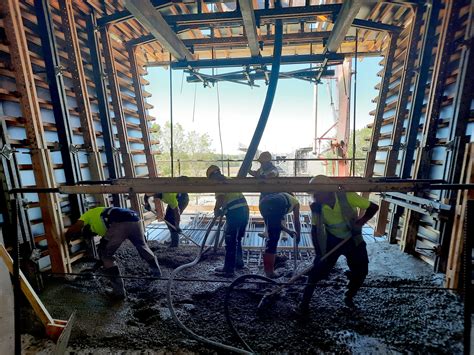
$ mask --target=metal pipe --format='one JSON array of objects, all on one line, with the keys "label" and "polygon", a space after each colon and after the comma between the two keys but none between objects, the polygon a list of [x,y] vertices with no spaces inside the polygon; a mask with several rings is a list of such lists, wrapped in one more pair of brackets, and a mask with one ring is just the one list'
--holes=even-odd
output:
[{"label": "metal pipe", "polygon": [[14,341],[15,355],[21,355],[21,337],[20,316],[21,292],[20,275],[19,258],[20,260],[19,251],[18,228],[17,218],[18,208],[18,200],[15,196],[10,199],[11,217],[11,229],[13,240],[13,249],[12,253],[13,265],[13,283],[14,305]]},{"label": "metal pipe", "polygon": [[282,49],[283,28],[281,19],[275,22],[275,41],[273,55],[272,67],[270,77],[269,85],[259,121],[243,162],[240,168],[237,177],[246,177],[251,167],[252,161],[255,155],[264,131],[272,106],[275,95],[278,82],[280,66],[280,61]]},{"label": "metal pipe", "polygon": [[174,177],[174,150],[173,129],[173,93],[172,76],[171,59],[171,55],[170,53],[169,59],[170,63],[169,70],[170,70],[169,77],[170,100],[170,152],[171,166],[170,164],[171,170],[171,177]]},{"label": "metal pipe", "polygon": [[358,39],[358,29],[356,29],[355,49],[354,62],[354,81],[353,104],[353,141],[352,164],[352,176],[355,176],[355,162],[356,142],[356,110],[357,106],[356,102],[357,96],[357,67]]}]

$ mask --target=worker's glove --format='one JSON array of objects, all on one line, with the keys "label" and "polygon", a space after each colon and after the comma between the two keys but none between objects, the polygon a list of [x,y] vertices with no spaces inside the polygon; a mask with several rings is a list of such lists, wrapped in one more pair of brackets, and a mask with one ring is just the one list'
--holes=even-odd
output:
[{"label": "worker's glove", "polygon": [[149,211],[153,210],[151,208],[151,206],[149,202],[149,198],[152,197],[145,194],[144,197],[144,206],[145,210]]}]

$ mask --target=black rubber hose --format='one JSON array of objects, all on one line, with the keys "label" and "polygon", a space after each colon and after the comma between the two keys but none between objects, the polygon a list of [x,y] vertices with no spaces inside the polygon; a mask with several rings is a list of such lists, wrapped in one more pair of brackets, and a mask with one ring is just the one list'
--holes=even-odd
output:
[{"label": "black rubber hose", "polygon": [[224,313],[228,325],[234,335],[244,346],[250,353],[256,353],[252,349],[242,337],[234,325],[229,309],[229,303],[232,292],[236,285],[243,283],[250,279],[256,279],[265,281],[274,284],[279,284],[277,281],[261,275],[251,274],[247,274],[241,276],[234,280],[228,288],[226,292],[224,303]]},{"label": "black rubber hose", "polygon": [[258,123],[253,136],[242,164],[237,175],[239,177],[246,177],[250,168],[263,134],[267,122],[270,114],[275,95],[279,77],[282,48],[283,27],[281,20],[275,20],[275,38],[274,45],[272,66],[269,83],[263,107]]},{"label": "black rubber hose", "polygon": [[[168,280],[167,291],[167,301],[169,310],[172,317],[178,326],[193,338],[201,342],[205,343],[214,347],[241,354],[250,354],[249,352],[238,348],[217,342],[206,338],[195,333],[187,327],[181,322],[177,316],[173,305],[172,292],[171,294],[174,279],[177,274],[184,269],[189,268],[197,264],[200,260],[204,250],[206,242],[217,217],[215,216],[212,221],[205,235],[201,244],[199,252],[195,259],[191,262],[180,266],[175,269],[170,275]],[[220,225],[222,217],[221,215],[219,222]]]}]

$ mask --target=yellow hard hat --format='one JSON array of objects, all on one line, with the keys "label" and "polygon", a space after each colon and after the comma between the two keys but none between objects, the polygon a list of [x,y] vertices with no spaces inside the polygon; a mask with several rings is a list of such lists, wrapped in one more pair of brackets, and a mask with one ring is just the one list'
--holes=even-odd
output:
[{"label": "yellow hard hat", "polygon": [[308,182],[311,184],[327,184],[332,182],[330,178],[325,175],[318,175],[314,177]]},{"label": "yellow hard hat", "polygon": [[261,153],[258,158],[257,161],[261,163],[270,162],[272,160],[272,156],[270,152],[266,151],[265,151]]},{"label": "yellow hard hat", "polygon": [[210,176],[217,172],[220,172],[220,168],[219,167],[215,165],[210,165],[212,166],[209,166],[206,172],[206,173],[207,178],[210,178]]}]

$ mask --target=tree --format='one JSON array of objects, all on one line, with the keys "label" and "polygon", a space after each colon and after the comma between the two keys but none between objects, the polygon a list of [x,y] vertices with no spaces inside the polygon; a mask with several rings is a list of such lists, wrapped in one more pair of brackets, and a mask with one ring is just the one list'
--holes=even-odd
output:
[{"label": "tree", "polygon": [[[242,159],[242,155],[226,155],[222,156],[213,151],[212,146],[212,140],[208,133],[202,134],[193,130],[187,132],[180,123],[173,125],[174,175],[177,176],[183,175],[190,176],[205,176],[205,171],[210,164],[215,164],[221,166],[220,160],[235,160]],[[159,141],[159,148],[161,153],[156,159],[158,171],[160,176],[171,176],[170,150],[171,144],[171,126],[169,122],[165,122],[165,124],[161,126],[155,123],[152,127],[153,134],[153,138]],[[224,168],[223,173],[227,174],[236,167],[240,166],[240,162],[233,161],[223,163]]]}]

